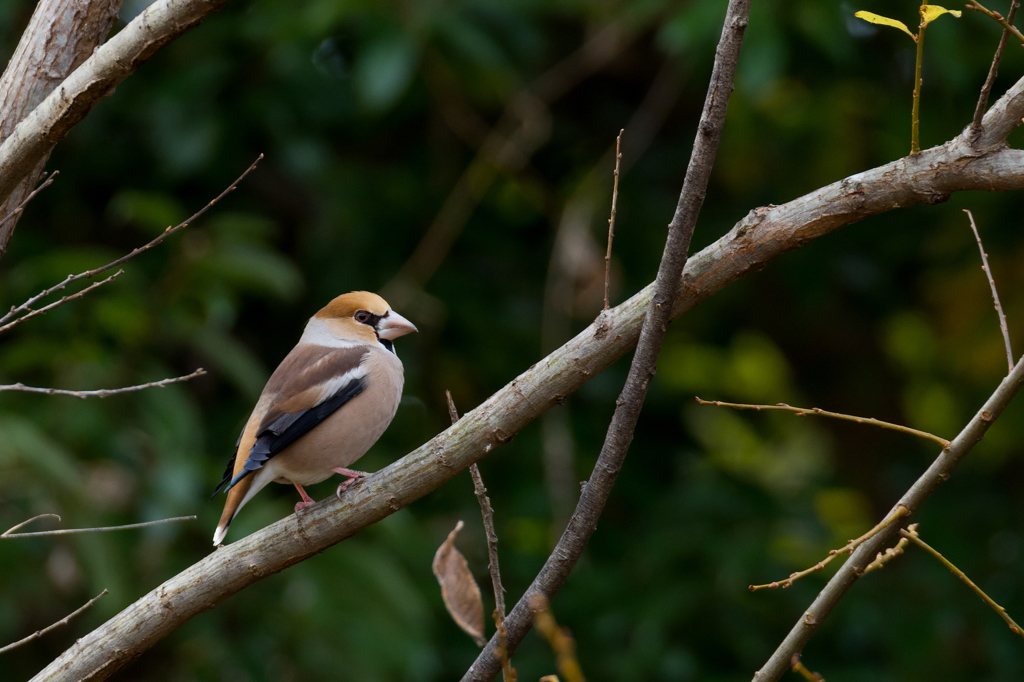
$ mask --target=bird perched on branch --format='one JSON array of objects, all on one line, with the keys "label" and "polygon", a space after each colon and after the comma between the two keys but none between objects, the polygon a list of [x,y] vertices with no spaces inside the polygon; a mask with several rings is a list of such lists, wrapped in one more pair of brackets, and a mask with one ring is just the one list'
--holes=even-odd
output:
[{"label": "bird perched on branch", "polygon": [[336,490],[339,496],[353,481],[367,474],[346,468],[362,456],[384,432],[397,411],[404,382],[403,365],[394,351],[393,340],[418,330],[376,294],[359,291],[338,296],[310,319],[298,343],[272,374],[240,436],[234,454],[214,495],[226,488],[227,500],[212,542],[216,546],[222,542],[235,515],[260,490],[272,481],[294,485],[302,499],[295,507],[296,512],[315,503],[302,487],[320,482],[337,473],[347,477]]}]

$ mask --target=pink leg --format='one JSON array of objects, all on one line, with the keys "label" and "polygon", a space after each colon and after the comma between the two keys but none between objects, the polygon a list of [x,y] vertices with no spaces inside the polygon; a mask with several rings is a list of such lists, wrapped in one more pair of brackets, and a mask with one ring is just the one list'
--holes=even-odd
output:
[{"label": "pink leg", "polygon": [[310,498],[303,488],[298,483],[293,483],[302,498],[300,502],[295,504],[295,512],[298,512],[316,503],[312,498]]},{"label": "pink leg", "polygon": [[345,491],[353,482],[370,474],[369,473],[349,469],[341,467],[331,469],[333,471],[349,478],[340,484],[339,485],[335,495],[340,498],[341,493]]}]

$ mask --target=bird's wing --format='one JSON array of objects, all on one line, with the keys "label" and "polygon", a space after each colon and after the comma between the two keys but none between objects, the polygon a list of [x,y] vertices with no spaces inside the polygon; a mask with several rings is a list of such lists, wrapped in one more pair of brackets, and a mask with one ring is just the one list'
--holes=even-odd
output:
[{"label": "bird's wing", "polygon": [[232,455],[228,461],[222,479],[215,489],[210,499],[214,499],[219,492],[230,482],[234,474],[234,466],[236,457],[243,437],[245,432],[244,426],[236,442],[235,448]]},{"label": "bird's wing", "polygon": [[[232,469],[233,476],[227,487],[228,491],[245,477],[263,467],[265,463],[314,428],[350,400],[361,393],[366,387],[366,369],[361,362],[368,351],[366,347],[336,348],[303,345],[295,349],[275,372],[268,384],[263,395],[274,395],[256,429],[254,442],[247,453],[237,452]],[[243,453],[247,459],[241,461]]]}]

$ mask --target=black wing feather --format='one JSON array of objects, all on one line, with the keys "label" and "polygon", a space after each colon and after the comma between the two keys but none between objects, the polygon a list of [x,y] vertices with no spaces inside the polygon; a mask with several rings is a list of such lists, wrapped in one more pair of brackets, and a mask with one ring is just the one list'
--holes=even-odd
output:
[{"label": "black wing feather", "polygon": [[236,458],[239,446],[245,430],[245,424],[243,427],[236,442],[234,453],[229,459],[222,479],[212,494],[210,500],[214,499],[219,492],[229,483],[232,477],[234,463]]},{"label": "black wing feather", "polygon": [[327,418],[343,405],[366,389],[365,378],[357,378],[348,382],[329,398],[312,408],[297,413],[283,415],[257,435],[257,439],[248,457],[243,470],[229,482],[227,491],[248,475],[263,467],[269,459],[282,451]]}]

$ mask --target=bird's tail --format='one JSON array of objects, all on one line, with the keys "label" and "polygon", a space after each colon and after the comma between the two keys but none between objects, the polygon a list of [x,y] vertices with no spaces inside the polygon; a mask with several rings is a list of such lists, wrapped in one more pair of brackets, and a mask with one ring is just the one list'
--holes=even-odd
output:
[{"label": "bird's tail", "polygon": [[217,525],[213,539],[213,545],[217,546],[221,544],[227,533],[230,525],[234,517],[246,502],[257,492],[259,488],[250,492],[255,476],[250,474],[231,487],[227,494],[227,499],[220,520]]}]

